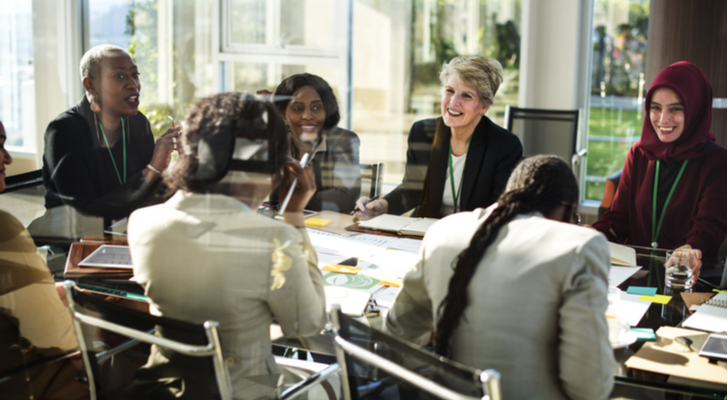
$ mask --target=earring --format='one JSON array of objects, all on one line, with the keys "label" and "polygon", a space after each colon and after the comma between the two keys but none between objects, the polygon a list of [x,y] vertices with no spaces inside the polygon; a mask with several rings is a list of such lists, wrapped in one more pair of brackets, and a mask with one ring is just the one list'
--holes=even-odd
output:
[{"label": "earring", "polygon": [[93,112],[98,113],[100,110],[100,108],[98,104],[94,102],[93,101],[90,105],[90,108]]}]

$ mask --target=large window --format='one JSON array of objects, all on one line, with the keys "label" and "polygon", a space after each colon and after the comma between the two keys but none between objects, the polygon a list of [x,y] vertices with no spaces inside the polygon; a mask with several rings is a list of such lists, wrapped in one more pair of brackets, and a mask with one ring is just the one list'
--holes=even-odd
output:
[{"label": "large window", "polygon": [[8,137],[6,145],[12,148],[33,146],[35,143],[28,143],[28,138],[34,138],[35,120],[35,105],[33,55],[32,2],[23,0],[10,0],[3,2],[0,9],[0,119],[3,123]]},{"label": "large window", "polygon": [[597,0],[594,6],[594,29],[592,33],[593,57],[591,68],[591,87],[588,140],[588,155],[585,200],[602,200],[606,179],[623,168],[629,148],[640,138],[644,114],[642,103],[645,92],[644,79],[649,1],[639,0]]},{"label": "large window", "polygon": [[517,105],[520,44],[520,2],[515,0],[497,1],[489,0],[451,1],[420,0],[391,2],[368,0],[326,2],[309,0],[299,1],[282,1],[226,0],[219,3],[223,22],[219,59],[222,65],[214,70],[220,74],[221,89],[254,91],[261,89],[274,90],[281,80],[294,73],[309,72],[322,76],[333,87],[342,111],[342,126],[352,129],[361,139],[360,161],[364,163],[385,162],[385,181],[393,185],[400,181],[403,175],[407,133],[415,120],[439,115],[439,71],[443,63],[460,54],[479,54],[497,58],[505,68],[504,82],[488,115],[502,125],[505,104]]},{"label": "large window", "polygon": [[140,109],[149,119],[155,134],[161,134],[171,125],[170,116],[177,120],[181,120],[187,107],[196,99],[213,93],[211,59],[212,2],[208,0],[184,0],[180,1],[164,0],[89,0],[90,46],[113,44],[128,50],[139,67],[142,90]]}]

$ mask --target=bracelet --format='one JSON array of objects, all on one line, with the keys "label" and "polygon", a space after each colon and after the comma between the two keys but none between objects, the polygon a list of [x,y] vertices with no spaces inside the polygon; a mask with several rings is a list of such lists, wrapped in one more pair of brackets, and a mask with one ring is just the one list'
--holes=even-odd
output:
[{"label": "bracelet", "polygon": [[154,172],[161,175],[163,173],[160,170],[150,164],[147,164],[146,168],[147,168],[153,172]]}]

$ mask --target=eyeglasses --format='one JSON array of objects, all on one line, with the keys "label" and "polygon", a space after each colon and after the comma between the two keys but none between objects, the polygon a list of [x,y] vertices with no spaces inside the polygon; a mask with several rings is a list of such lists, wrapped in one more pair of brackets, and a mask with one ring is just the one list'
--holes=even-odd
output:
[{"label": "eyeglasses", "polygon": [[[572,222],[573,222],[577,225],[582,225],[582,219],[580,213],[576,212],[572,215]],[[561,204],[562,205],[575,209],[577,208],[576,204],[574,204],[562,201]]]}]

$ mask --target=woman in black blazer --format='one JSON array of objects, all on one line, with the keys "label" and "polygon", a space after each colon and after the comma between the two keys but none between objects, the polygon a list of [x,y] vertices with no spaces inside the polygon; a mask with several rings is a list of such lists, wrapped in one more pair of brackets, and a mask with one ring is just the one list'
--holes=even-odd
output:
[{"label": "woman in black blazer", "polygon": [[47,209],[65,205],[70,205],[83,214],[111,219],[123,218],[136,208],[147,204],[160,175],[167,167],[179,133],[179,127],[169,130],[155,143],[147,118],[138,111],[141,88],[137,66],[125,51],[117,46],[103,45],[90,49],[83,57],[80,64],[80,73],[86,94],[77,105],[61,114],[48,124],[45,135],[45,147],[43,159],[43,178],[46,189],[45,203]]},{"label": "woman in black blazer", "polygon": [[503,190],[511,172],[522,157],[522,145],[514,134],[498,126],[484,115],[493,103],[493,97],[502,81],[502,68],[498,61],[491,58],[475,56],[459,56],[444,65],[440,74],[442,99],[441,117],[419,121],[414,124],[409,134],[405,175],[401,184],[381,200],[371,201],[364,196],[357,201],[357,218],[366,219],[383,213],[400,214],[416,207],[413,216],[438,218],[455,212],[472,210],[479,207],[485,207],[495,202]]}]

